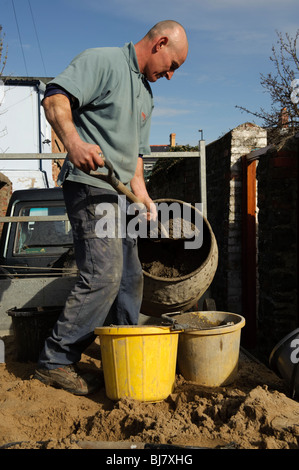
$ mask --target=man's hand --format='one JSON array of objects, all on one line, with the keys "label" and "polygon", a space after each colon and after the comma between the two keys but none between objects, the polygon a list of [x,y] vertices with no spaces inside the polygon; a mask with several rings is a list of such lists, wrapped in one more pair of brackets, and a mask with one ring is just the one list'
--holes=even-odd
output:
[{"label": "man's hand", "polygon": [[155,204],[152,199],[148,198],[141,202],[143,202],[147,209],[147,219],[148,221],[153,220],[154,222],[157,218],[157,208]]},{"label": "man's hand", "polygon": [[103,155],[101,154],[101,150],[98,145],[90,144],[81,140],[75,142],[69,147],[68,158],[76,167],[85,172],[88,173],[92,170],[95,171],[99,167],[103,167],[104,165]]},{"label": "man's hand", "polygon": [[131,187],[133,192],[138,199],[144,204],[147,209],[147,221],[151,220],[155,221],[157,217],[157,210],[156,206],[153,201],[150,197],[147,191],[144,179],[143,166],[143,160],[140,158],[138,158],[137,166],[135,172],[135,174],[131,181]]}]

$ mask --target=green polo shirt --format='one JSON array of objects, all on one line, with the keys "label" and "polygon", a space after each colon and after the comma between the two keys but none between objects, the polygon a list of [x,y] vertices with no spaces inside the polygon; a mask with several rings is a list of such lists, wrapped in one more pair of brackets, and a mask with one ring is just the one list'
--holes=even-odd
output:
[{"label": "green polo shirt", "polygon": [[[77,130],[83,141],[99,145],[105,157],[113,164],[116,177],[127,186],[134,175],[139,154],[150,154],[149,140],[151,116],[153,108],[153,97],[149,83],[140,72],[133,43],[128,43],[124,47],[100,48],[89,49],[78,55],[62,73],[55,78],[52,82],[62,87],[76,98],[79,104],[73,111],[73,119]],[[81,182],[93,186],[112,189],[110,185],[83,172],[77,168],[66,158],[58,179],[60,185],[65,179],[77,182]]]}]

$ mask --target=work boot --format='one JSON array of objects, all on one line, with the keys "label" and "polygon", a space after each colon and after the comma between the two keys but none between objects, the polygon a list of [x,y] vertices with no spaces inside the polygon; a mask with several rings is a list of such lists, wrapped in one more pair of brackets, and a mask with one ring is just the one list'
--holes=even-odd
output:
[{"label": "work boot", "polygon": [[47,385],[66,390],[76,395],[85,395],[93,393],[103,385],[103,378],[100,371],[98,378],[94,373],[79,371],[76,365],[72,364],[70,365],[66,365],[53,369],[36,369],[35,374],[33,378],[38,380]]}]

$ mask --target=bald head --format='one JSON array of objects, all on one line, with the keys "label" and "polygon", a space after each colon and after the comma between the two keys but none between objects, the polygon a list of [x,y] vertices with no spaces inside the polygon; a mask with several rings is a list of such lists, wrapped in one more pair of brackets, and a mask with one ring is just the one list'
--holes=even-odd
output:
[{"label": "bald head", "polygon": [[183,49],[188,51],[188,42],[186,33],[184,27],[179,23],[175,21],[171,20],[165,20],[158,23],[149,30],[145,37],[150,41],[154,41],[156,37],[157,38],[165,36],[169,38],[169,46],[174,48]]},{"label": "bald head", "polygon": [[143,39],[136,44],[135,47],[140,70],[146,77],[150,81],[155,81],[163,76],[170,79],[176,69],[182,65],[186,59],[188,51],[188,42],[185,30],[181,24],[172,20],[166,20],[158,23],[150,29]]},{"label": "bald head", "polygon": [[152,39],[158,36],[168,34],[175,36],[179,35],[180,33],[187,39],[186,33],[184,27],[179,23],[173,20],[166,20],[159,22],[150,29],[146,35],[149,39]]}]

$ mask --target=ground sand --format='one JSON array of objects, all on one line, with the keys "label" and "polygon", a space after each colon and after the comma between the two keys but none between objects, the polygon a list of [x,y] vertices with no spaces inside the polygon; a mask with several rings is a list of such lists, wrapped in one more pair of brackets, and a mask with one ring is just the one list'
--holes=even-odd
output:
[{"label": "ground sand", "polygon": [[[20,363],[15,360],[15,345],[13,337],[5,337],[6,363],[0,365],[0,447],[10,449],[80,449],[99,442],[101,446],[115,446],[119,448],[129,442],[137,444],[170,444],[177,446],[248,449],[299,449],[299,402],[288,397],[284,383],[271,371],[265,366],[249,358],[241,352],[237,380],[229,386],[216,388],[204,388],[185,380],[178,373],[174,391],[166,400],[156,403],[142,403],[127,398],[114,403],[106,397],[104,384],[100,391],[87,397],[75,396],[65,391],[46,386],[31,377],[35,367],[35,363]],[[101,369],[100,348],[97,340],[82,358],[83,366],[97,370]]]}]

